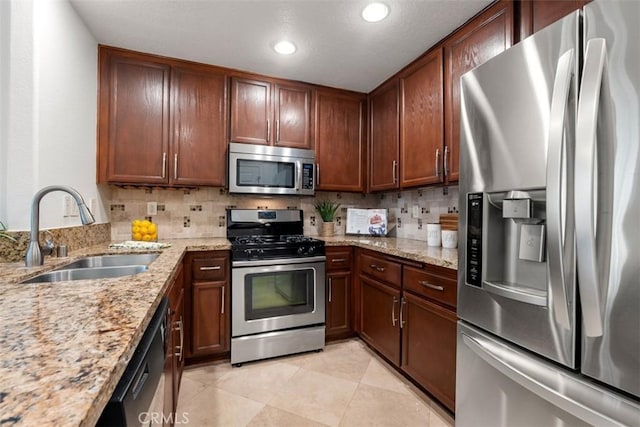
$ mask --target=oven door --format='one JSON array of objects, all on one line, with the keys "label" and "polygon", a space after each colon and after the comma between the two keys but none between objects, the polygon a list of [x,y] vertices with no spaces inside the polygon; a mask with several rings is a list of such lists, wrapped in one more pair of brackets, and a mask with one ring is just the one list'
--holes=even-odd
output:
[{"label": "oven door", "polygon": [[310,325],[325,324],[325,256],[318,257],[249,261],[233,261],[232,266],[232,336],[236,337]]}]

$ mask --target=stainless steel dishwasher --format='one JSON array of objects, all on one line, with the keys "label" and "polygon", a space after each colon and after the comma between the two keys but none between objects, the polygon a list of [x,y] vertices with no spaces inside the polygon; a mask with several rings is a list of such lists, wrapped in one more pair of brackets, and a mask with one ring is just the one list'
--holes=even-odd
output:
[{"label": "stainless steel dishwasher", "polygon": [[142,425],[148,417],[153,398],[164,369],[165,359],[166,314],[168,307],[168,299],[164,296],[111,397],[96,425],[101,426],[121,426],[126,427]]}]

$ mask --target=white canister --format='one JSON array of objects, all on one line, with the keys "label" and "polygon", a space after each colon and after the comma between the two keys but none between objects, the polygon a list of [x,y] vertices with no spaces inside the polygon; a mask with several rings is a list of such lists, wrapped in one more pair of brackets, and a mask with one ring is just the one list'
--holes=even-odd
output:
[{"label": "white canister", "polygon": [[427,224],[427,245],[437,247],[441,246],[441,224],[433,224],[429,223],[431,224]]},{"label": "white canister", "polygon": [[442,246],[445,248],[456,248],[458,243],[458,234],[457,230],[442,230]]}]

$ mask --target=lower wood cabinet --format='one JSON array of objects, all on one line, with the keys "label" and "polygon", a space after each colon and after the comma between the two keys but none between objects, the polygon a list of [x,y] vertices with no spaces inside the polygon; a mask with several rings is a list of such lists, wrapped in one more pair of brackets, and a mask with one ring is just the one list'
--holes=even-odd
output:
[{"label": "lower wood cabinet", "polygon": [[344,339],[355,335],[353,325],[353,283],[351,270],[353,255],[353,248],[347,246],[339,247],[326,247],[326,330],[325,334],[326,340]]},{"label": "lower wood cabinet", "polygon": [[194,252],[188,253],[185,259],[185,300],[187,309],[185,313],[186,331],[186,339],[185,348],[188,359],[199,359],[215,356],[225,355],[230,349],[230,292],[229,255],[228,251],[209,251],[205,252]]},{"label": "lower wood cabinet", "polygon": [[402,298],[402,354],[401,369],[423,386],[450,410],[454,412],[456,361],[456,315],[450,311],[421,297],[405,292]]},{"label": "lower wood cabinet", "polygon": [[361,336],[368,343],[396,365],[400,366],[400,338],[399,315],[401,291],[364,275],[360,275],[361,299]]},{"label": "lower wood cabinet", "polygon": [[183,266],[179,265],[173,281],[168,288],[166,295],[169,300],[169,306],[166,315],[167,328],[165,336],[165,365],[163,373],[164,391],[163,414],[164,412],[165,425],[173,425],[173,421],[175,417],[181,380],[185,360],[184,347],[184,283]]}]

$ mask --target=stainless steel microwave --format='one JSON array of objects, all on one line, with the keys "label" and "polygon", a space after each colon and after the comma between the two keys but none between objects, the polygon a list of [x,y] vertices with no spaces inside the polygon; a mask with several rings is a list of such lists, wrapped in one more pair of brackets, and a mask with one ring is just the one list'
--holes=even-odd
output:
[{"label": "stainless steel microwave", "polygon": [[228,185],[230,193],[285,195],[314,195],[315,187],[315,154],[313,150],[298,149],[238,143],[229,143]]}]

